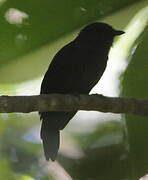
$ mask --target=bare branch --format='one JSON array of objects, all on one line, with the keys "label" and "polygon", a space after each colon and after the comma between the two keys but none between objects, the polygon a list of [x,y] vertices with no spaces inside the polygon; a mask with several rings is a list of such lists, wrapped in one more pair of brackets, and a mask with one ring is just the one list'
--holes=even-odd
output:
[{"label": "bare branch", "polygon": [[95,111],[105,112],[120,113],[124,113],[142,115],[148,115],[148,99],[125,98],[121,97],[108,97],[96,94],[92,95],[67,95],[55,94],[51,94],[50,95],[46,95],[24,96],[0,96],[0,113],[5,113],[18,112],[27,113],[37,111],[43,112],[48,111],[74,111],[78,110]]}]

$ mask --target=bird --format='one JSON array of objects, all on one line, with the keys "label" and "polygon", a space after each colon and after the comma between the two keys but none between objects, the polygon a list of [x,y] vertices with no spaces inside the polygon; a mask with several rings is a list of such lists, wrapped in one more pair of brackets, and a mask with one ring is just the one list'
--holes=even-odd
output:
[{"label": "bird", "polygon": [[[60,49],[53,58],[45,75],[42,81],[40,94],[49,94],[53,93],[66,94],[88,94],[100,79],[106,67],[108,58],[108,54],[113,42],[115,36],[124,34],[124,32],[120,30],[116,30],[110,25],[106,23],[100,22],[94,22],[89,24],[82,28],[75,39]],[[60,141],[60,131],[65,128],[68,123],[76,113],[78,111],[74,111],[70,112],[39,112],[40,118],[42,122],[40,135],[43,143],[44,154],[47,161],[49,160],[55,161],[56,157],[58,153]]]}]

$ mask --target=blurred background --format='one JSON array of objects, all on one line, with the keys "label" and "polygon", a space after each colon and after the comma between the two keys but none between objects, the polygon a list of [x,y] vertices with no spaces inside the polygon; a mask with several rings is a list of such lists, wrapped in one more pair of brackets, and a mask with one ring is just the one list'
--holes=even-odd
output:
[{"label": "blurred background", "polygon": [[[148,58],[147,54],[148,50],[148,0],[74,0],[63,0],[59,1],[55,0],[27,0],[23,1],[17,0],[0,0],[0,95],[30,95],[39,94],[41,81],[53,57],[58,50],[66,44],[75,38],[80,29],[87,24],[96,21],[100,21],[108,23],[117,29],[124,30],[126,34],[115,40],[109,55],[109,59],[106,71],[100,81],[94,88],[91,93],[100,93],[107,96],[118,96],[129,97],[148,98]],[[61,134],[61,145],[59,154],[56,162],[46,162],[43,156],[43,150],[40,138],[40,121],[37,113],[21,114],[22,113],[0,114],[0,180],[85,180],[146,180],[148,171],[148,117],[130,115],[93,112],[80,111],[75,116]]]}]

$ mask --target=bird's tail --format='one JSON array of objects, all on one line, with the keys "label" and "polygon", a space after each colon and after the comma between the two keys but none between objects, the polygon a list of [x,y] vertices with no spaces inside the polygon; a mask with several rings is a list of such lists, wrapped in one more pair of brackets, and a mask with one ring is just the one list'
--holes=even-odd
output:
[{"label": "bird's tail", "polygon": [[47,160],[52,159],[50,160],[54,161],[57,155],[59,147],[60,139],[60,134],[59,130],[54,128],[55,129],[51,128],[50,124],[48,120],[43,120],[42,123],[41,132],[41,136],[43,143],[44,152],[46,159]]}]

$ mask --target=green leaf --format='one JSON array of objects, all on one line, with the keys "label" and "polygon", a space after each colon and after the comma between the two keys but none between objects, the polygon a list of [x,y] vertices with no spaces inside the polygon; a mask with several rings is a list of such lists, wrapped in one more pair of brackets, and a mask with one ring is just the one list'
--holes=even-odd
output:
[{"label": "green leaf", "polygon": [[[63,45],[67,42],[67,39],[62,39],[62,43],[50,44],[58,38],[75,30],[81,27],[85,24],[89,23],[97,19],[107,16],[107,15],[116,11],[133,3],[138,2],[138,0],[114,0],[110,1],[106,0],[89,0],[85,1],[79,0],[65,0],[61,1],[49,0],[39,0],[35,1],[31,0],[22,1],[16,0],[11,1],[2,1],[0,9],[0,39],[1,43],[0,50],[0,82],[5,83],[22,81],[31,79],[41,75],[47,66],[47,61],[51,60],[51,56]],[[142,1],[139,3],[137,3],[137,7],[134,6],[130,12],[134,12],[136,8],[140,8],[142,4],[145,5],[147,1]],[[49,45],[44,47],[40,49],[38,48],[48,43]],[[68,37],[68,42],[72,40],[73,36]],[[117,16],[121,19],[124,16]],[[113,22],[114,25],[116,23],[116,19]],[[32,50],[36,50],[35,52]]]},{"label": "green leaf", "polygon": [[[148,31],[146,28],[143,34],[132,58],[124,74],[122,86],[123,86],[122,95],[124,96],[133,97],[144,98],[148,98],[148,67],[147,47],[148,45]],[[131,115],[126,115],[125,117],[127,124],[129,142],[130,150],[130,154],[129,158],[131,165],[131,169],[133,169],[131,177],[132,180],[136,180],[141,177],[147,173],[148,165],[148,158],[147,154],[148,150],[148,131],[147,133],[148,125],[148,118],[146,117],[137,116]]]}]

